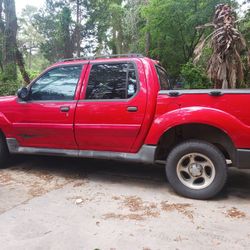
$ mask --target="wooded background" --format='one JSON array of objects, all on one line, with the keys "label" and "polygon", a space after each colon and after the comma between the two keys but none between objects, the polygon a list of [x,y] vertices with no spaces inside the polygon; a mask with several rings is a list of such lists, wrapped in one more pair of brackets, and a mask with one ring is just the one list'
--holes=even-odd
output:
[{"label": "wooded background", "polygon": [[[173,83],[185,88],[204,88],[213,87],[214,83],[209,78],[207,72],[208,61],[213,52],[211,44],[206,46],[198,63],[194,63],[194,52],[202,39],[211,33],[212,28],[204,29],[196,28],[202,25],[213,22],[215,7],[222,2],[218,0],[94,0],[45,0],[43,8],[39,9],[33,6],[25,6],[20,16],[16,17],[15,0],[0,0],[0,94],[13,94],[22,83],[27,83],[49,65],[61,59],[74,57],[109,54],[140,53],[160,61],[167,70]],[[250,44],[250,10],[240,11],[238,1],[226,1],[222,3],[228,3],[237,13],[237,27],[245,38],[247,47],[240,51],[240,56],[243,63],[244,79],[237,86],[250,87],[250,69],[247,61]]]}]

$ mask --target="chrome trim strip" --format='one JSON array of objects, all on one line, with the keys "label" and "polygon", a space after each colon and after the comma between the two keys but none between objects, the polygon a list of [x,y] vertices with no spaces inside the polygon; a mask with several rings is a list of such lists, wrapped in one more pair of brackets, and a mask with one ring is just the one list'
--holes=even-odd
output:
[{"label": "chrome trim strip", "polygon": [[62,105],[67,105],[67,103],[73,104],[71,103],[77,103],[77,100],[30,100],[26,101],[20,100],[18,102],[21,104],[37,103],[49,103],[56,102],[57,104],[62,103]]},{"label": "chrome trim strip", "polygon": [[156,146],[143,145],[138,153],[127,153],[119,152],[101,151],[79,150],[52,149],[46,148],[24,147],[20,147],[18,141],[14,138],[8,138],[6,139],[10,154],[11,153],[16,154],[44,155],[54,156],[77,157],[86,158],[119,160],[130,162],[144,163],[149,164],[153,164],[155,156]]},{"label": "chrome trim strip", "polygon": [[82,149],[79,153],[79,157],[87,158],[106,159],[118,160],[130,162],[153,164],[155,155],[156,146],[153,146],[143,145],[139,152],[137,153],[130,153],[116,152],[96,151],[82,151]]},{"label": "chrome trim strip", "polygon": [[250,89],[226,89],[228,90],[222,89],[193,89],[187,90],[173,89],[171,90],[161,90],[157,93],[160,95],[169,95],[170,92],[178,92],[179,94],[179,96],[185,94],[210,94],[212,92],[217,91],[221,92],[222,96],[224,94],[250,94]]},{"label": "chrome trim strip", "polygon": [[57,156],[74,157],[78,157],[79,155],[79,154],[78,150],[74,150],[56,149],[43,148],[27,147],[20,147],[19,144],[16,139],[12,138],[7,138],[6,140],[8,147],[10,153],[17,154],[21,154],[40,155]]}]

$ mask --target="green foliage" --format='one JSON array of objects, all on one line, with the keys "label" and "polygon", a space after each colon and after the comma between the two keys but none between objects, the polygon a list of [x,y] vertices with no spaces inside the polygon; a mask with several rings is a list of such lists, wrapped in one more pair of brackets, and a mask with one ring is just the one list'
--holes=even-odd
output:
[{"label": "green foliage", "polygon": [[212,87],[212,83],[211,82],[208,78],[206,72],[206,70],[201,66],[194,65],[193,63],[189,62],[187,63],[181,67],[181,79],[182,77],[185,83],[185,86],[192,89],[203,89]]},{"label": "green foliage", "polygon": [[23,54],[27,68],[30,69],[34,67],[37,67],[34,61],[34,63],[33,64],[34,57],[35,57],[39,54],[41,54],[40,55],[42,59],[41,53],[40,53],[38,53],[41,42],[42,43],[44,39],[40,33],[33,24],[34,22],[34,17],[38,11],[39,10],[35,7],[28,5],[22,10],[21,16],[18,21],[19,21],[19,26],[20,28],[18,34],[18,45],[19,49]]},{"label": "green foliage", "polygon": [[142,39],[145,37],[144,32],[144,28],[146,24],[146,20],[142,17],[142,11],[141,11],[146,2],[145,0],[127,0],[127,4],[124,6],[123,25],[124,37],[127,43],[127,51],[125,52],[140,53],[144,53],[145,49],[145,39]]},{"label": "green foliage", "polygon": [[92,30],[92,34],[95,36],[98,43],[104,42],[108,42],[106,33],[110,26],[110,13],[108,12],[109,8],[109,1],[107,0],[89,0],[87,6],[88,18],[86,26],[91,30]]},{"label": "green foliage", "polygon": [[249,53],[250,56],[250,9],[248,9],[245,14],[244,18],[242,18],[240,23],[239,24],[239,28],[245,39],[247,44],[248,50],[242,57],[244,65],[248,65],[248,67],[246,67],[244,72],[245,84],[246,82],[245,86],[241,86],[244,87],[250,87],[250,62],[246,55],[246,53]]},{"label": "green foliage", "polygon": [[[180,73],[181,66],[189,61],[193,56],[193,52],[203,33],[197,30],[196,27],[205,23],[209,23],[212,19],[214,13],[214,9],[217,4],[221,2],[220,0],[213,0],[209,1],[203,0],[181,0],[177,1],[173,0],[151,0],[147,6],[142,9],[143,16],[148,22],[144,29],[144,32],[149,31],[151,35],[150,56],[159,59],[166,68],[168,68],[170,75],[177,78]],[[226,2],[233,2],[231,1],[223,1]]]},{"label": "green foliage", "polygon": [[17,68],[15,63],[8,63],[10,64],[6,64],[4,68],[4,70],[2,74],[2,80],[9,81],[7,80],[14,81],[17,79]]},{"label": "green foliage", "polygon": [[96,54],[100,54],[107,53],[111,50],[113,54],[121,54],[127,52],[127,41],[124,36],[123,26],[124,8],[124,1],[120,0],[89,0],[86,6],[87,7],[88,19],[85,27],[92,30],[91,34],[95,40],[96,48],[92,51]]},{"label": "green foliage", "polygon": [[239,26],[240,31],[241,31],[245,38],[249,46],[250,44],[250,9],[248,9],[245,13],[244,18],[242,18],[240,23]]},{"label": "green foliage", "polygon": [[21,86],[21,84],[16,81],[11,81],[4,79],[4,82],[1,78],[2,78],[2,75],[0,75],[0,92],[0,96],[15,95],[17,91]]},{"label": "green foliage", "polygon": [[73,48],[71,44],[70,25],[72,22],[71,16],[71,12],[69,8],[64,6],[61,12],[58,16],[59,18],[59,23],[56,34],[56,39],[57,47],[60,59],[61,58],[69,58],[73,57]]},{"label": "green foliage", "polygon": [[[18,77],[15,81],[7,79],[6,78],[3,73],[0,73],[0,96],[14,95],[18,92],[16,91],[23,86],[25,86],[25,84],[19,71],[18,73]],[[40,70],[28,70],[28,74],[29,74],[31,80],[35,79],[41,72]]]},{"label": "green foliage", "polygon": [[[89,39],[92,32],[93,34],[94,24],[83,25],[87,22],[88,13],[86,13],[87,3],[91,0],[45,0],[45,7],[39,10],[39,12],[34,15],[34,20],[33,24],[43,37],[43,40],[40,44],[40,51],[48,61],[52,63],[60,59],[64,58],[73,57],[73,53],[76,52],[80,54],[85,51],[85,47],[90,47],[87,42],[84,44],[82,43],[83,39]],[[77,47],[82,44],[81,48]]]},{"label": "green foliage", "polygon": [[[193,56],[194,49],[202,36],[206,36],[206,32],[210,33],[211,30],[203,31],[198,31],[196,27],[212,21],[215,7],[221,0],[148,0],[45,0],[45,7],[38,10],[30,6],[26,7],[19,19],[18,46],[23,55],[29,75],[33,78],[50,64],[63,57],[70,57],[77,54],[76,45],[80,34],[81,55],[125,53],[145,53],[148,44],[150,57],[161,61],[162,65],[167,69],[172,79],[184,79],[188,86],[194,88],[211,86],[205,72],[205,66],[211,54],[211,50],[206,48],[197,67],[191,63]],[[250,46],[250,11],[248,11],[239,24],[242,32]],[[19,84],[10,82],[0,85],[0,93],[11,93],[15,92]],[[250,83],[250,72],[248,67],[245,74]],[[3,76],[10,73],[6,72],[0,76],[5,82],[8,77]],[[0,58],[2,51],[2,38],[0,33]],[[234,0],[225,0],[224,3],[236,4]],[[0,19],[0,27],[4,19]],[[243,55],[243,61],[247,59]],[[80,8],[77,12],[80,3]]]},{"label": "green foliage", "polygon": [[56,1],[46,0],[46,7],[39,12],[34,15],[34,22],[33,24],[36,28],[42,34],[44,38],[42,42],[40,43],[40,47],[41,51],[46,59],[51,63],[56,61],[62,58],[72,57],[72,49],[71,42],[73,30],[70,34],[72,22],[70,9],[67,7],[67,3],[64,1]]},{"label": "green foliage", "polygon": [[41,72],[37,70],[28,70],[28,73],[30,77],[31,81],[33,80],[40,75]]}]

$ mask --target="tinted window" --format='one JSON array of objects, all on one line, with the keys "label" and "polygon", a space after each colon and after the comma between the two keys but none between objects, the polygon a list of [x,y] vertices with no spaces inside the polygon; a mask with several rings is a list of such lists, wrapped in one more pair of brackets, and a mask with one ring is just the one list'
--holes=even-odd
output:
[{"label": "tinted window", "polygon": [[77,84],[81,73],[82,67],[81,65],[77,66],[72,66],[56,68],[51,70],[46,73],[41,77],[32,85],[30,99],[33,100],[73,100]]},{"label": "tinted window", "polygon": [[130,98],[136,94],[137,90],[137,81],[135,68],[132,63],[118,63],[116,64],[96,64],[92,66],[89,78],[86,95],[86,99],[125,99]]},{"label": "tinted window", "polygon": [[168,90],[170,89],[170,85],[167,73],[166,72],[164,69],[158,66],[156,66],[156,68],[160,84],[161,88],[161,90]]}]

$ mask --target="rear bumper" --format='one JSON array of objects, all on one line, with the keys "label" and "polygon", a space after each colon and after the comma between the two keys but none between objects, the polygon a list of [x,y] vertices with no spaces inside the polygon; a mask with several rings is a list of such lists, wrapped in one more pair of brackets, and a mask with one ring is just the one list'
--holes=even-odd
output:
[{"label": "rear bumper", "polygon": [[237,163],[238,161],[237,167],[240,169],[250,169],[250,150],[244,149],[238,149],[237,152]]}]

